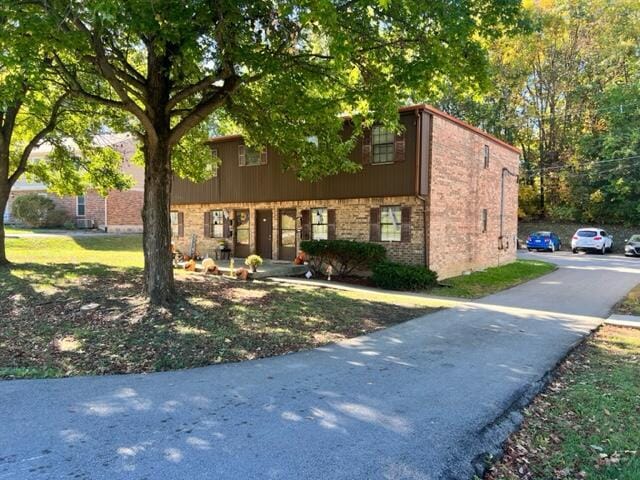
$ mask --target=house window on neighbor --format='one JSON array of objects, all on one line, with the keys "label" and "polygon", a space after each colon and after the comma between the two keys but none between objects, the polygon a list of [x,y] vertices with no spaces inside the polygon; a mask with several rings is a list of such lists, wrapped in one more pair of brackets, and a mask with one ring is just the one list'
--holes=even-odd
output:
[{"label": "house window on neighbor", "polygon": [[381,126],[374,126],[372,129],[372,141],[373,153],[371,162],[375,164],[386,163],[390,163],[394,161],[394,150],[395,132],[388,130]]},{"label": "house window on neighbor", "polygon": [[311,210],[311,232],[313,240],[328,240],[328,212],[326,208],[316,208]]},{"label": "house window on neighbor", "polygon": [[490,150],[488,145],[484,145],[484,168],[487,169],[489,168],[489,164]]},{"label": "house window on neighbor", "polygon": [[210,232],[212,237],[217,238],[224,238],[224,217],[223,210],[212,210],[210,213]]},{"label": "house window on neighbor", "polygon": [[380,210],[380,237],[381,241],[393,242],[394,241],[401,241],[401,231],[402,227],[401,220],[401,206],[383,206]]},{"label": "house window on neighbor", "polygon": [[76,197],[76,215],[79,216],[85,216],[86,212],[85,198],[84,194]]},{"label": "house window on neighbor", "polygon": [[483,209],[482,212],[482,233],[486,233],[487,232],[488,222],[488,211],[487,209]]}]

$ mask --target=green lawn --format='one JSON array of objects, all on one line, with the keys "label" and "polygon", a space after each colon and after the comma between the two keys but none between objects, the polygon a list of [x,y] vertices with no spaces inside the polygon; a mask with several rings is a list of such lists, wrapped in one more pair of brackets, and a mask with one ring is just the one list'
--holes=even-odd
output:
[{"label": "green lawn", "polygon": [[640,316],[640,285],[637,285],[628,293],[626,297],[617,304],[614,309],[614,313],[628,315],[633,315]]},{"label": "green lawn", "polygon": [[520,284],[548,273],[556,269],[556,266],[550,263],[536,260],[518,260],[512,263],[498,267],[489,268],[483,271],[474,272],[468,275],[464,275],[447,279],[440,283],[446,287],[439,287],[431,292],[437,295],[465,298],[479,298]]},{"label": "green lawn", "polygon": [[640,330],[605,326],[581,348],[571,355],[559,370],[559,375],[526,411],[523,428],[506,443],[506,456],[493,467],[486,476],[487,480],[555,479],[632,480],[640,479]]},{"label": "green lawn", "polygon": [[372,331],[428,313],[444,306],[444,302],[420,298],[371,298],[366,294],[296,286],[284,286],[269,282],[242,282],[180,271],[176,276],[180,300],[172,309],[149,309],[141,295],[142,275],[141,240],[139,236],[108,237],[59,237],[8,239],[8,256],[15,265],[0,272],[0,378],[50,377],[85,374],[143,372],[183,368],[262,357],[310,348]]}]

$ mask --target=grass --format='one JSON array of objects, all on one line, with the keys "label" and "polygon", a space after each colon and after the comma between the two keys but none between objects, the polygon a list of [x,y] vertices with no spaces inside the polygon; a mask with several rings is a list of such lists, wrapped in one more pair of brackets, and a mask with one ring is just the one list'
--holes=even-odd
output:
[{"label": "grass", "polygon": [[526,411],[523,427],[506,443],[506,456],[491,468],[486,476],[486,480],[581,479],[603,480],[607,479],[636,480],[640,478],[640,330],[605,326],[569,357],[560,368],[557,377]]},{"label": "grass", "polygon": [[310,348],[373,331],[431,312],[445,304],[439,301],[419,298],[371,298],[367,293],[345,292],[256,281],[247,283],[196,274],[176,275],[180,300],[170,309],[150,309],[139,292],[142,281],[142,256],[139,236],[81,238],[61,237],[7,239],[9,259],[15,264],[0,272],[0,378],[58,377],[70,375],[145,372],[184,368],[270,356]]},{"label": "grass", "polygon": [[447,279],[441,282],[445,287],[440,287],[430,292],[438,295],[465,298],[476,298],[491,294],[520,284],[548,273],[558,268],[551,263],[534,260],[518,260],[507,265],[489,268],[483,271],[474,272],[468,275],[463,275]]},{"label": "grass", "polygon": [[628,293],[626,297],[619,302],[614,308],[614,313],[626,315],[633,315],[640,316],[640,285],[637,285]]}]

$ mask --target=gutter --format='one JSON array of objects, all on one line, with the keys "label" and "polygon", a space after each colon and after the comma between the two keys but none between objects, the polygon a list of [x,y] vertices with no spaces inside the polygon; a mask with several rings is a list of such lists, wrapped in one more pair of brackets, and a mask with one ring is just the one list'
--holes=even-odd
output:
[{"label": "gutter", "polygon": [[425,267],[429,268],[429,253],[427,245],[428,239],[428,220],[429,216],[428,211],[429,202],[427,197],[420,195],[421,171],[423,157],[422,154],[423,124],[422,119],[423,113],[422,109],[415,109],[416,125],[417,136],[416,134],[415,162],[416,166],[415,171],[415,197],[423,202],[423,255]]}]

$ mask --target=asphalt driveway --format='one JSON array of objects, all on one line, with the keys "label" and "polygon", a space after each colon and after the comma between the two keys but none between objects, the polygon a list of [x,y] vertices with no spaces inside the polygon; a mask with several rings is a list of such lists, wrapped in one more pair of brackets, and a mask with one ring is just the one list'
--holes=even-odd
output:
[{"label": "asphalt driveway", "polygon": [[534,395],[547,374],[572,346],[606,317],[611,306],[640,280],[640,260],[606,256],[529,254],[558,262],[559,271],[516,288],[393,327],[382,332],[316,350],[276,358],[160,374],[0,382],[0,479],[52,478],[115,479],[470,479],[488,452],[494,451],[519,420],[519,408]]}]

